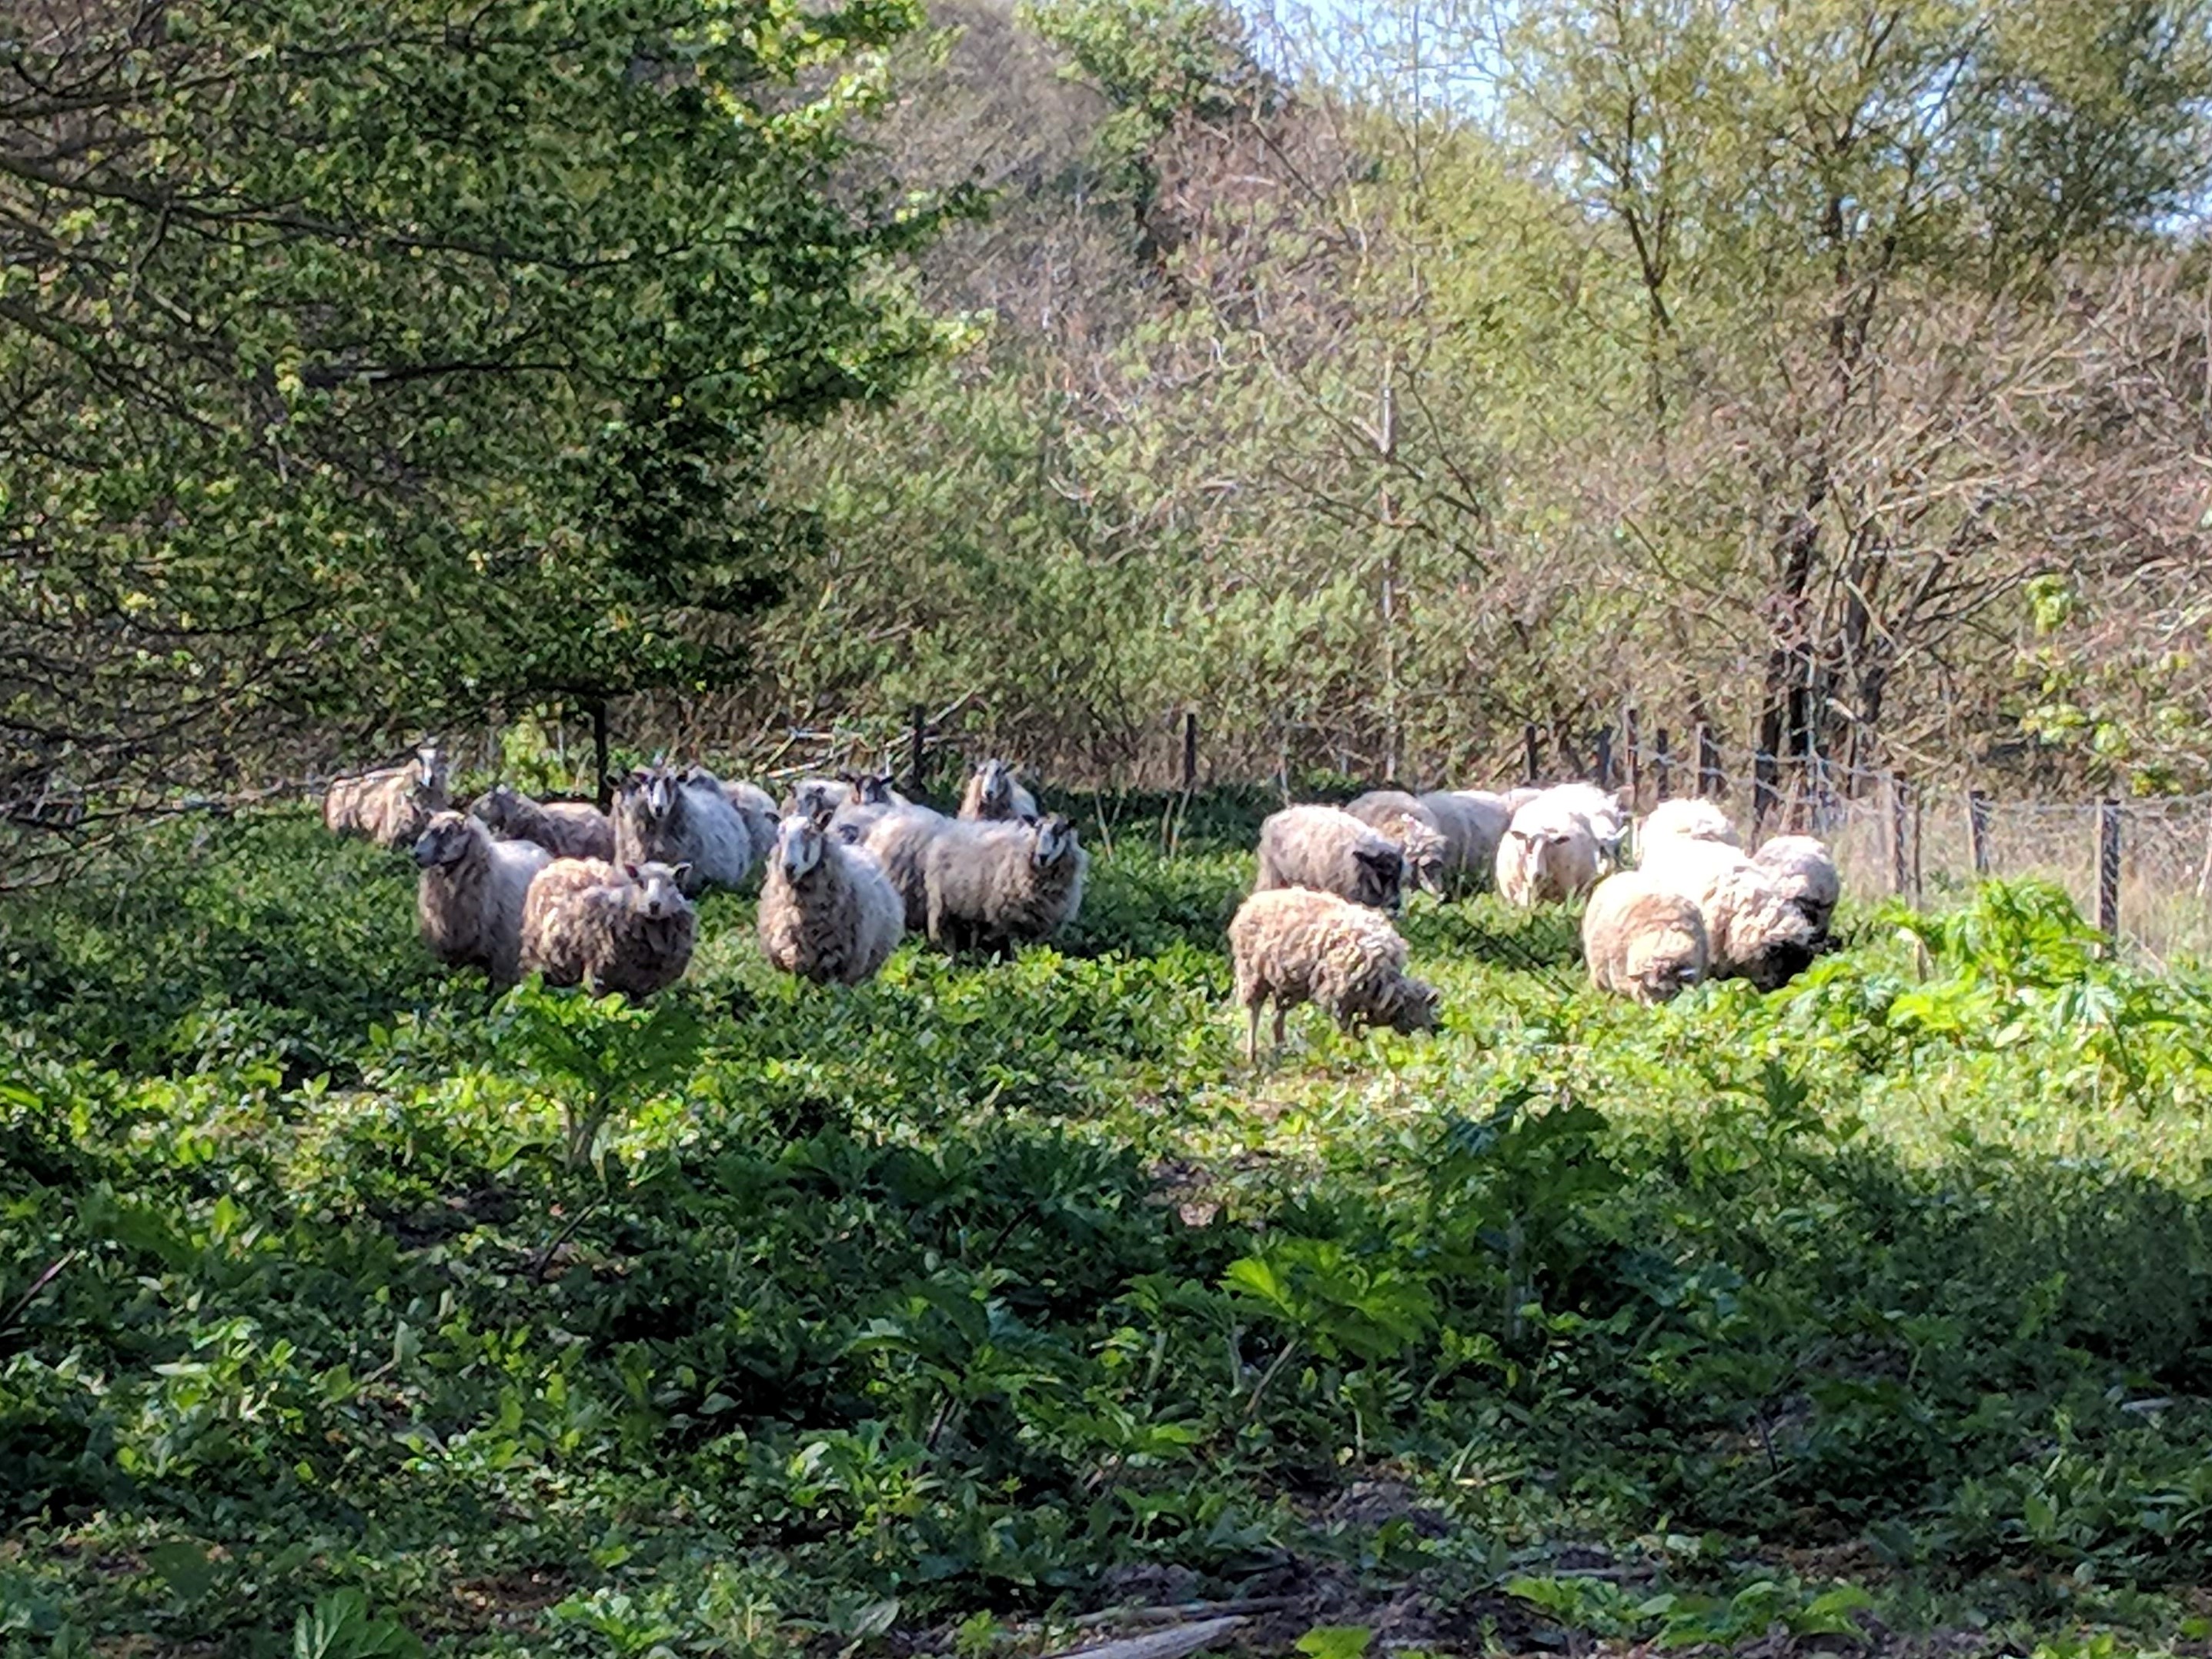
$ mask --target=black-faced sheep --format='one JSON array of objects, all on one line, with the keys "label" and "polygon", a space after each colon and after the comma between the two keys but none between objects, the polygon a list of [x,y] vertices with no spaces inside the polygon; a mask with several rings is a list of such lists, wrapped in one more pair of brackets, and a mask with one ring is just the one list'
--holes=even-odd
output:
[{"label": "black-faced sheep", "polygon": [[757,927],[763,953],[774,967],[819,983],[856,984],[875,975],[896,947],[904,931],[904,903],[872,854],[830,835],[827,812],[811,818],[793,815],[783,819],[763,883]]},{"label": "black-faced sheep", "polygon": [[551,860],[545,849],[531,842],[496,842],[483,823],[465,814],[448,809],[434,814],[414,845],[414,855],[418,869],[417,914],[422,938],[435,956],[449,964],[481,967],[495,988],[510,985],[517,979],[522,920],[528,888]]},{"label": "black-faced sheep", "polygon": [[1405,859],[1406,878],[1422,890],[1436,893],[1443,892],[1449,842],[1437,814],[1420,799],[1401,790],[1370,791],[1346,804],[1345,811],[1397,842]]},{"label": "black-faced sheep", "polygon": [[499,837],[532,842],[546,848],[555,858],[611,860],[615,839],[612,821],[589,802],[566,800],[537,801],[502,783],[477,797],[469,808],[471,815],[485,823]]},{"label": "black-faced sheep", "polygon": [[332,780],[325,793],[323,815],[326,827],[337,835],[364,836],[380,847],[396,848],[411,845],[425,830],[433,815],[450,805],[449,764],[436,742],[425,742],[408,764]]},{"label": "black-faced sheep", "polygon": [[1818,950],[1816,931],[1773,874],[1752,861],[1739,849],[1711,842],[1671,836],[1650,846],[1640,870],[1659,884],[1671,888],[1696,903],[1707,932],[1711,975],[1716,978],[1743,978],[1762,990],[1776,989],[1808,965]]},{"label": "black-faced sheep", "polygon": [[1710,947],[1698,905],[1646,871],[1618,872],[1601,881],[1593,891],[1582,922],[1584,957],[1593,984],[1600,989],[1629,996],[1647,1006],[1667,1000],[1707,975]]},{"label": "black-faced sheep", "polygon": [[546,866],[532,883],[525,902],[520,967],[554,985],[586,985],[595,996],[616,993],[640,1000],[678,981],[686,970],[696,944],[696,913],[681,890],[682,871],[660,863],[619,866],[600,860],[562,859]]},{"label": "black-faced sheep", "polygon": [[1255,1063],[1261,1007],[1273,1003],[1273,1047],[1280,1050],[1287,1009],[1312,1001],[1348,1031],[1372,1024],[1412,1033],[1434,1025],[1439,996],[1431,986],[1406,975],[1407,945],[1389,920],[1375,910],[1326,892],[1291,887],[1255,892],[1244,901],[1229,927],[1237,1002],[1247,1012],[1247,1060]]},{"label": "black-faced sheep", "polygon": [[1049,939],[1076,915],[1079,908],[1088,861],[1069,820],[1055,813],[1034,823],[949,823],[930,838],[923,860],[926,899],[925,928],[932,943],[955,951],[965,945],[997,947]]},{"label": "black-faced sheep", "polygon": [[617,793],[614,813],[617,863],[641,865],[654,862],[686,868],[682,885],[686,896],[695,896],[709,886],[734,889],[742,885],[755,865],[753,834],[717,778],[697,768],[682,775],[663,767],[637,769]]},{"label": "black-faced sheep", "polygon": [[1400,844],[1339,808],[1320,805],[1296,805],[1276,811],[1263,822],[1260,834],[1255,892],[1296,887],[1331,893],[1351,902],[1394,913],[1401,907],[1406,861]]},{"label": "black-faced sheep", "polygon": [[1039,810],[1034,795],[1017,781],[1012,768],[1001,759],[989,758],[976,769],[967,784],[957,813],[958,818],[969,821],[1006,821],[1035,818]]}]

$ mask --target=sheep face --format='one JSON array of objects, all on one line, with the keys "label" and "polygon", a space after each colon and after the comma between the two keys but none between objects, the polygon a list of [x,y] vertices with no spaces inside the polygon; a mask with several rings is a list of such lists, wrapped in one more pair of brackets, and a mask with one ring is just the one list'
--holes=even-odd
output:
[{"label": "sheep face", "polygon": [[1790,937],[1771,942],[1739,966],[1738,974],[1763,993],[1778,989],[1809,967],[1817,953],[1817,947],[1809,938]]},{"label": "sheep face", "polygon": [[1401,908],[1406,860],[1399,851],[1363,848],[1355,850],[1357,902],[1364,906],[1395,914]]},{"label": "sheep face", "polygon": [[436,813],[414,845],[413,855],[418,867],[425,870],[451,867],[468,858],[483,831],[471,818],[459,812],[448,811]]},{"label": "sheep face", "polygon": [[1073,856],[1077,848],[1077,838],[1073,824],[1064,816],[1054,814],[1036,822],[1032,860],[1039,868],[1052,868]]},{"label": "sheep face", "polygon": [[419,790],[426,792],[436,790],[443,775],[445,768],[441,747],[435,740],[429,740],[418,746],[416,755],[416,781]]},{"label": "sheep face", "polygon": [[1400,979],[1379,998],[1368,1022],[1408,1034],[1432,1030],[1436,1026],[1439,1004],[1439,994],[1436,988],[1419,980]]},{"label": "sheep face", "polygon": [[1013,775],[1011,768],[1002,760],[992,758],[987,760],[980,769],[981,796],[985,810],[993,814],[1003,814],[1010,810],[1012,798]]},{"label": "sheep face", "polygon": [[471,806],[471,814],[496,833],[502,831],[510,821],[518,803],[517,794],[510,786],[500,784],[479,796]]},{"label": "sheep face", "polygon": [[784,820],[779,831],[775,856],[787,880],[797,884],[819,866],[824,854],[825,837],[823,828],[816,818],[794,815]]},{"label": "sheep face", "polygon": [[635,768],[623,793],[627,799],[634,802],[645,817],[654,823],[665,823],[672,815],[680,784],[679,780],[664,768]]},{"label": "sheep face", "polygon": [[624,875],[637,891],[635,904],[638,912],[649,920],[662,921],[681,915],[690,908],[681,890],[681,884],[691,866],[687,863],[672,866],[664,863],[653,862],[624,865]]},{"label": "sheep face", "polygon": [[1834,907],[1833,903],[1809,895],[1799,895],[1792,900],[1794,907],[1810,926],[1816,939],[1825,940],[1829,935]]},{"label": "sheep face", "polygon": [[891,775],[855,775],[848,780],[853,790],[855,802],[866,805],[888,805],[891,800]]}]

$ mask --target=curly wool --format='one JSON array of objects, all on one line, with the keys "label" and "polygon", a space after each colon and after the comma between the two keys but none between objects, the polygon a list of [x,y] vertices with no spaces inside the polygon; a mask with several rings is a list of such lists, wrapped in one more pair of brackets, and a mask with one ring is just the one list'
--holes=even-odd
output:
[{"label": "curly wool", "polygon": [[1706,930],[1712,977],[1743,978],[1764,991],[1777,988],[1809,964],[1818,947],[1814,929],[1772,874],[1747,858],[1741,850],[1710,842],[1671,837],[1654,845],[1641,869],[1658,884],[1682,895],[1697,906]]},{"label": "curly wool", "polygon": [[641,1000],[679,981],[686,971],[696,942],[696,912],[680,891],[678,872],[662,863],[623,867],[601,860],[563,859],[550,864],[530,885],[524,912],[520,957],[521,971],[539,973],[549,985],[585,985],[595,994],[619,994]]},{"label": "curly wool", "polygon": [[923,859],[927,933],[932,943],[956,951],[964,945],[994,948],[1050,939],[1079,913],[1089,861],[1066,818],[1055,814],[1036,823],[950,822],[930,838]]},{"label": "curly wool", "polygon": [[406,765],[333,779],[325,793],[323,810],[325,825],[334,835],[363,836],[382,848],[393,849],[410,846],[426,830],[432,817],[450,805],[450,764],[436,744],[425,744]]},{"label": "curly wool", "polygon": [[497,842],[478,820],[448,809],[434,815],[416,842],[415,855],[418,867],[417,915],[422,937],[434,956],[451,965],[482,967],[495,988],[511,984],[517,979],[522,921],[528,889],[551,859],[544,848],[530,842]]},{"label": "curly wool", "polygon": [[749,781],[717,780],[712,774],[696,768],[688,775],[690,780],[717,782],[747,830],[754,862],[757,864],[766,860],[774,848],[781,817],[775,801],[766,790]]},{"label": "curly wool", "polygon": [[679,775],[663,767],[635,771],[617,796],[614,815],[617,863],[641,865],[656,862],[685,869],[682,890],[693,898],[710,886],[735,889],[743,885],[755,866],[753,834],[716,776],[698,768]]},{"label": "curly wool", "polygon": [[764,880],[757,927],[764,956],[777,969],[819,983],[856,984],[873,975],[895,949],[904,931],[904,904],[873,855],[829,836],[824,822],[792,815],[783,821]]},{"label": "curly wool", "polygon": [[1583,811],[1547,793],[1517,809],[1499,843],[1496,857],[1496,886],[1501,896],[1519,908],[1532,908],[1541,903],[1571,902],[1596,882],[1603,862],[1600,844]]},{"label": "curly wool", "polygon": [[477,798],[470,808],[471,813],[501,838],[532,842],[547,849],[555,858],[611,860],[614,851],[614,831],[611,819],[588,802],[567,800],[538,801],[505,785],[499,785]]},{"label": "curly wool", "polygon": [[1741,848],[1740,836],[1724,811],[1715,803],[1699,797],[1661,801],[1638,827],[1638,861],[1640,866],[1649,859],[1649,849],[1656,843],[1674,838],[1705,841],[1734,848]]},{"label": "curly wool", "polygon": [[1260,832],[1255,892],[1296,887],[1333,894],[1348,902],[1381,910],[1395,911],[1401,904],[1405,872],[1404,851],[1395,842],[1339,808],[1322,805],[1296,805],[1273,813],[1263,823]]},{"label": "curly wool", "polygon": [[1826,942],[1841,891],[1841,876],[1828,847],[1815,837],[1802,835],[1776,836],[1759,846],[1752,861],[1768,872],[1814,928],[1816,943]]},{"label": "curly wool", "polygon": [[[858,843],[876,858],[903,902],[905,928],[913,933],[926,933],[927,922],[927,854],[933,840],[953,820],[927,807],[911,805],[882,810],[882,815],[864,825]],[[832,821],[841,836],[850,840],[850,828]]]},{"label": "curly wool", "polygon": [[1603,858],[1609,862],[1616,860],[1620,845],[1626,835],[1628,818],[1622,796],[1585,781],[1550,786],[1538,792],[1533,800],[1552,811],[1576,813],[1583,819]]},{"label": "curly wool", "polygon": [[1702,917],[1695,903],[1644,871],[1623,871],[1607,877],[1593,890],[1582,924],[1583,949],[1592,982],[1598,989],[1629,996],[1646,1006],[1664,1001],[1706,976],[1709,967],[1709,945]]},{"label": "curly wool", "polygon": [[1406,875],[1419,888],[1440,894],[1443,890],[1449,841],[1437,814],[1417,797],[1401,790],[1370,791],[1346,804],[1344,811],[1397,843],[1404,860]]},{"label": "curly wool", "polygon": [[1255,1060],[1261,1008],[1272,1002],[1274,1010],[1273,1043],[1280,1048],[1285,1012],[1291,1006],[1311,1001],[1347,1030],[1377,1024],[1411,1033],[1434,1025],[1438,998],[1433,987],[1406,975],[1407,945],[1386,916],[1334,895],[1307,889],[1290,888],[1257,891],[1244,901],[1229,927],[1237,1002],[1247,1012],[1247,1060]]}]

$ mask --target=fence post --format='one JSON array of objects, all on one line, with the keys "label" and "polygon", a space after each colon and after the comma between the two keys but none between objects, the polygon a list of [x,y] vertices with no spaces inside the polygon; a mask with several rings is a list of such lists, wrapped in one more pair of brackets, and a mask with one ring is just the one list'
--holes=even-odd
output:
[{"label": "fence post", "polygon": [[1906,836],[1907,787],[1900,775],[1892,770],[1884,774],[1887,805],[1887,848],[1890,857],[1893,893],[1901,896],[1908,890],[1909,875]]},{"label": "fence post", "polygon": [[1182,738],[1182,790],[1186,796],[1194,792],[1196,780],[1199,726],[1198,717],[1194,710],[1185,710]]},{"label": "fence post", "polygon": [[1990,869],[1989,839],[1990,802],[1989,797],[1978,788],[1970,788],[1967,793],[1967,811],[1970,846],[1974,872],[1978,879],[1987,878]]},{"label": "fence post", "polygon": [[1777,784],[1778,768],[1776,757],[1764,750],[1755,752],[1753,781],[1753,832],[1754,843],[1761,839],[1765,822],[1778,804],[1779,797]]},{"label": "fence post", "polygon": [[1709,799],[1720,799],[1724,794],[1719,747],[1708,726],[1700,720],[1696,726],[1696,741],[1698,793]]},{"label": "fence post", "polygon": [[916,702],[910,708],[910,742],[908,793],[916,799],[921,797],[927,722],[926,706]]},{"label": "fence post", "polygon": [[1632,703],[1623,710],[1623,737],[1626,757],[1626,786],[1628,792],[1628,806],[1632,812],[1640,807],[1642,772],[1639,748],[1639,711]]},{"label": "fence post", "polygon": [[1594,764],[1596,782],[1601,789],[1610,790],[1613,786],[1613,734],[1610,726],[1601,726],[1594,737]]},{"label": "fence post", "polygon": [[1655,802],[1669,799],[1671,781],[1671,763],[1669,753],[1669,734],[1668,729],[1662,726],[1656,730],[1654,752]]},{"label": "fence post", "polygon": [[1539,744],[1538,728],[1534,722],[1524,723],[1524,783],[1532,786],[1536,783],[1539,773]]},{"label": "fence post", "polygon": [[1915,907],[1919,908],[1923,899],[1923,861],[1922,858],[1924,797],[1923,792],[1914,788],[1910,793],[1912,823],[1911,890]]},{"label": "fence post", "polygon": [[2108,797],[2100,801],[2098,840],[2099,879],[2097,906],[2097,927],[2117,945],[2120,921],[2122,828],[2120,804],[2117,799]]},{"label": "fence post", "polygon": [[593,701],[592,711],[596,799],[600,811],[605,812],[611,810],[613,795],[613,780],[610,775],[608,719],[605,700],[601,698]]}]

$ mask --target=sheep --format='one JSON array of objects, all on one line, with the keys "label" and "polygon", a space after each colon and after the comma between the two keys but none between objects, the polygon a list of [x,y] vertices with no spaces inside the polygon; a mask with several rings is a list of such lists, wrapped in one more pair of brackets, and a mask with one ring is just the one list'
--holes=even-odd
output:
[{"label": "sheep", "polygon": [[718,780],[702,769],[694,767],[686,777],[693,782],[706,780],[716,781],[745,825],[750,837],[755,863],[764,862],[775,844],[781,816],[775,799],[765,790],[750,782]]},{"label": "sheep", "polygon": [[1697,905],[1707,933],[1710,974],[1716,978],[1743,978],[1763,991],[1777,988],[1809,964],[1818,948],[1815,929],[1775,875],[1735,848],[1709,841],[1669,837],[1650,846],[1641,869],[1660,884],[1681,894]]},{"label": "sheep", "polygon": [[1583,817],[1607,865],[1618,865],[1620,846],[1626,836],[1629,821],[1621,796],[1584,781],[1551,786],[1539,792],[1534,799],[1552,807],[1577,812]]},{"label": "sheep", "polygon": [[1714,803],[1700,797],[1662,800],[1637,828],[1638,864],[1644,862],[1652,844],[1674,837],[1703,841],[1741,848],[1740,835],[1723,811]]},{"label": "sheep", "polygon": [[658,862],[618,866],[602,860],[563,858],[549,864],[529,886],[523,914],[520,963],[522,972],[540,974],[549,985],[586,985],[594,996],[619,992],[633,1000],[643,1000],[681,979],[691,959],[696,936],[696,912],[680,890],[684,871]]},{"label": "sheep", "polygon": [[1079,912],[1088,861],[1070,821],[1057,813],[1032,823],[950,822],[931,836],[922,859],[926,897],[925,929],[932,943],[956,951],[963,942],[998,946],[1051,938]]},{"label": "sheep", "polygon": [[1036,817],[1039,810],[1034,795],[1017,781],[1012,767],[1001,759],[987,759],[969,778],[957,814],[960,819],[972,821],[1024,820]]},{"label": "sheep", "polygon": [[483,967],[495,989],[516,981],[526,893],[534,878],[552,860],[545,848],[528,841],[495,841],[484,825],[471,816],[448,809],[435,813],[413,846],[418,870],[417,914],[422,936],[435,957],[452,965]]},{"label": "sheep", "polygon": [[1646,1006],[1665,1001],[1707,975],[1710,949],[1704,921],[1696,903],[1649,872],[1638,870],[1612,873],[1595,888],[1581,924],[1584,957],[1594,987],[1628,996]]},{"label": "sheep", "polygon": [[734,889],[744,883],[754,866],[754,839],[748,824],[714,775],[696,768],[680,775],[663,767],[637,769],[618,793],[615,806],[616,861],[625,865],[659,862],[686,868],[681,884],[686,897],[696,897],[710,885]]},{"label": "sheep", "polygon": [[836,777],[806,776],[796,781],[782,807],[782,814],[809,817],[848,805],[902,805],[908,804],[907,798],[890,787],[890,775],[863,775],[847,773]]},{"label": "sheep", "polygon": [[1496,886],[1501,896],[1519,908],[1531,908],[1540,903],[1571,902],[1598,880],[1602,858],[1600,844],[1583,811],[1547,793],[1517,809],[1499,843],[1496,857]]},{"label": "sheep", "polygon": [[1449,840],[1437,815],[1417,797],[1400,790],[1377,790],[1361,794],[1346,805],[1344,811],[1397,842],[1404,857],[1406,875],[1418,888],[1441,894],[1448,857]]},{"label": "sheep", "polygon": [[1752,858],[1754,864],[1769,872],[1814,929],[1815,945],[1826,944],[1833,913],[1840,896],[1841,878],[1828,847],[1814,837],[1800,834],[1773,837],[1760,846]]},{"label": "sheep", "polygon": [[498,837],[536,842],[558,859],[611,860],[615,838],[611,820],[590,803],[568,800],[537,801],[502,783],[478,796],[469,809],[471,815],[485,823]]},{"label": "sheep", "polygon": [[858,843],[877,858],[903,902],[907,931],[921,933],[927,930],[927,899],[926,859],[929,845],[940,830],[955,821],[927,807],[910,805],[891,809],[864,826],[833,819],[833,830],[842,838],[852,840],[857,831]]},{"label": "sheep", "polygon": [[1405,870],[1402,849],[1382,833],[1339,809],[1320,805],[1296,805],[1268,816],[1261,828],[1255,892],[1297,886],[1334,894],[1350,902],[1395,914],[1401,907]]},{"label": "sheep", "polygon": [[1507,797],[1487,792],[1444,790],[1425,793],[1417,798],[1431,813],[1444,837],[1443,872],[1446,885],[1456,891],[1477,890],[1492,884],[1497,848],[1511,818],[1513,810]]},{"label": "sheep", "polygon": [[410,845],[424,832],[433,815],[450,806],[449,763],[434,739],[421,744],[408,764],[332,780],[325,796],[324,814],[326,827],[336,835],[364,836],[380,847],[395,849]]},{"label": "sheep", "polygon": [[1439,996],[1435,988],[1406,975],[1407,945],[1386,916],[1331,893],[1291,887],[1255,891],[1243,902],[1229,927],[1237,1000],[1247,1014],[1246,1062],[1256,1065],[1261,1007],[1270,1001],[1273,1008],[1273,1049],[1281,1049],[1287,1008],[1305,1001],[1317,1005],[1346,1030],[1378,1024],[1408,1033],[1433,1027]]},{"label": "sheep", "polygon": [[792,814],[783,820],[764,880],[757,927],[763,953],[773,966],[820,984],[856,984],[875,975],[896,946],[904,931],[905,904],[873,855],[829,834],[830,813],[808,817]]}]

